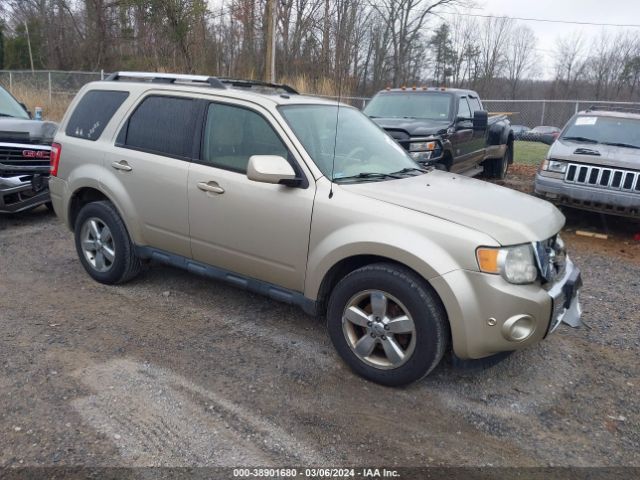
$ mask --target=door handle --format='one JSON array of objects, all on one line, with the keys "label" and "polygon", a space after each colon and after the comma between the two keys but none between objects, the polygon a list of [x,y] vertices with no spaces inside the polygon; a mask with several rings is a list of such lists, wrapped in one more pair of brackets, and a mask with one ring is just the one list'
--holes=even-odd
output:
[{"label": "door handle", "polygon": [[118,162],[113,162],[111,165],[114,169],[123,171],[128,172],[132,171],[132,167],[124,160],[122,160]]},{"label": "door handle", "polygon": [[216,183],[218,182],[210,181],[208,182],[201,182],[197,183],[197,187],[201,190],[207,192],[219,194],[222,194],[226,191]]}]

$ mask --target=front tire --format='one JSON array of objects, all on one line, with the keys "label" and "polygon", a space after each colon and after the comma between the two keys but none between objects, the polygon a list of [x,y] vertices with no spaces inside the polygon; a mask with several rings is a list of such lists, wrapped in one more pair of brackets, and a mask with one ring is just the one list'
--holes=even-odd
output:
[{"label": "front tire", "polygon": [[389,386],[398,386],[415,382],[428,374],[438,365],[446,349],[449,338],[448,324],[445,311],[437,295],[425,281],[412,271],[399,265],[380,263],[363,267],[349,274],[339,282],[331,293],[327,314],[329,335],[338,353],[354,372],[374,382]]},{"label": "front tire", "polygon": [[109,285],[123,283],[132,279],[140,272],[142,265],[133,245],[123,222],[113,204],[107,201],[99,201],[87,204],[80,211],[76,220],[74,230],[76,250],[83,266],[89,275],[98,282]]}]

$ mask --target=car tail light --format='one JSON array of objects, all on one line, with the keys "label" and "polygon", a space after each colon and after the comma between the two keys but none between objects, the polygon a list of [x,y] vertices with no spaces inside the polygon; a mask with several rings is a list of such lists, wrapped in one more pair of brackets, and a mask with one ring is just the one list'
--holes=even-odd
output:
[{"label": "car tail light", "polygon": [[50,162],[50,174],[53,176],[57,176],[59,165],[61,154],[61,145],[57,143],[53,143],[51,147]]}]

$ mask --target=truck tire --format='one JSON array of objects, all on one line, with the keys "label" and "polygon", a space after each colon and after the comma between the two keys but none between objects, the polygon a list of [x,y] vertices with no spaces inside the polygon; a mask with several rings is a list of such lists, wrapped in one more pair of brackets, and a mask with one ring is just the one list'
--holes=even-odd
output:
[{"label": "truck tire", "polygon": [[504,156],[500,158],[487,160],[483,163],[485,176],[488,178],[497,179],[504,179],[506,176],[511,162],[512,164],[513,148],[512,144],[508,144]]},{"label": "truck tire", "polygon": [[130,280],[140,273],[142,265],[124,224],[113,204],[107,201],[98,201],[86,204],[80,211],[75,223],[74,232],[76,249],[81,262],[88,274],[95,280],[101,283],[109,285],[123,283]]},{"label": "truck tire", "polygon": [[428,374],[440,363],[449,341],[449,327],[445,311],[435,291],[419,276],[405,267],[388,263],[377,263],[360,268],[345,276],[331,292],[327,313],[329,335],[340,356],[355,373],[371,381],[388,386],[398,386],[417,381]]}]

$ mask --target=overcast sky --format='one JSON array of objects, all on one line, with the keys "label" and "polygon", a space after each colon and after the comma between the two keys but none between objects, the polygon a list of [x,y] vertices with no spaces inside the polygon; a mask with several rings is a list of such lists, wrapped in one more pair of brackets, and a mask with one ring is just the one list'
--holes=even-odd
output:
[{"label": "overcast sky", "polygon": [[[640,24],[640,0],[477,0],[477,8],[473,9],[474,13],[520,17],[600,23],[617,24]],[[527,21],[523,23],[532,28],[538,39],[538,52],[545,66],[553,65],[553,55],[555,42],[558,37],[566,36],[574,32],[580,32],[588,42],[603,30],[614,34],[625,29],[612,27],[592,26]],[[626,29],[636,31],[640,34],[640,28]]]}]

